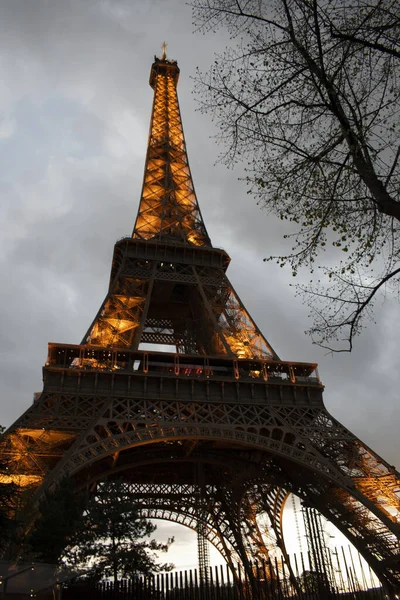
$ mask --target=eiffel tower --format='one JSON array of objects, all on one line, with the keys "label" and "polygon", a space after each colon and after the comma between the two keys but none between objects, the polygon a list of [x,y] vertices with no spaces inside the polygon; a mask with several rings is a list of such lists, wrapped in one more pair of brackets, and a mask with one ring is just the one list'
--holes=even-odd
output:
[{"label": "eiffel tower", "polygon": [[327,412],[322,399],[323,388],[314,364],[281,360],[252,319],[225,275],[231,259],[225,251],[212,246],[196,198],[188,161],[177,95],[179,69],[176,61],[167,59],[165,48],[161,58],[155,58],[149,79],[154,95],[143,185],[133,234],[115,243],[108,293],[80,345],[50,343],[43,372],[44,388],[26,412],[8,429],[1,443],[1,456],[9,466],[9,478],[33,491],[32,507],[45,489],[54,487],[65,476],[71,477],[77,487],[92,487],[108,478],[122,478],[147,517],[171,520],[193,529],[219,550],[233,570],[238,563],[251,575],[253,559],[266,558],[271,550],[256,515],[266,513],[277,544],[287,559],[281,516],[286,499],[291,492],[331,521],[358,549],[384,585],[391,598],[400,590],[400,474]]}]

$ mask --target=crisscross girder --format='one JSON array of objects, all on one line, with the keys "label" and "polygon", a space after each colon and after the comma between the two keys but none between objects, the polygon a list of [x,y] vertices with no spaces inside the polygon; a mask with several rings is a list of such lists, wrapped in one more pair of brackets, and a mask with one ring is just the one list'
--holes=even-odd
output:
[{"label": "crisscross girder", "polygon": [[179,70],[176,61],[156,58],[151,70],[150,83],[154,90],[154,96],[143,184],[139,208],[132,237],[143,239],[161,239],[199,246],[212,246],[205,228],[198,204],[189,167],[176,87],[179,75]]}]

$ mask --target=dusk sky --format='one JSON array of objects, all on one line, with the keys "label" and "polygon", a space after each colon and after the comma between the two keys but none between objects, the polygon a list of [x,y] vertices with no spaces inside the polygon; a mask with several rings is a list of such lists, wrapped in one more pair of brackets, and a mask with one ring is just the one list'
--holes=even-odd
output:
[{"label": "dusk sky", "polygon": [[[216,162],[221,151],[212,137],[217,133],[209,115],[200,114],[193,91],[196,65],[204,69],[212,62],[214,52],[221,52],[230,39],[224,31],[205,35],[193,32],[191,8],[178,0],[0,0],[0,174],[1,362],[0,424],[8,426],[31,404],[34,391],[41,391],[41,368],[45,362],[48,342],[79,343],[106,295],[114,241],[132,232],[140,195],[152,101],[148,78],[154,54],[160,55],[162,41],[168,42],[168,56],[177,60],[181,71],[178,92],[190,163],[196,191],[208,232],[215,247],[223,247],[233,259],[227,274],[250,313],[282,359],[318,362],[328,410],[390,463],[400,467],[400,442],[398,437],[400,377],[398,343],[400,332],[398,303],[389,298],[376,305],[375,320],[355,342],[353,353],[330,354],[313,345],[303,331],[309,327],[308,310],[294,294],[291,273],[273,263],[263,263],[263,257],[288,250],[281,236],[291,229],[259,209],[238,178],[244,174],[240,166],[231,170]],[[179,543],[183,547],[186,537],[181,535]],[[308,281],[307,272],[299,275]],[[167,535],[175,529],[166,527]]]}]

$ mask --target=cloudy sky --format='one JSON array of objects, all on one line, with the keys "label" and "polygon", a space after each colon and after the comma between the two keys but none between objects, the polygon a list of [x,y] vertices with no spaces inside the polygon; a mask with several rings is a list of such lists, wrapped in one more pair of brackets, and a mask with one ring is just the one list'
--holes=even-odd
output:
[{"label": "cloudy sky", "polygon": [[233,259],[228,274],[248,310],[282,359],[319,362],[328,410],[366,443],[396,466],[400,466],[400,442],[398,437],[400,372],[397,346],[400,330],[397,305],[386,300],[377,307],[376,320],[355,344],[354,353],[330,355],[314,346],[304,332],[310,325],[306,309],[290,287],[291,275],[272,263],[263,263],[263,257],[282,248],[282,225],[261,211],[238,179],[242,172],[216,164],[219,151],[212,137],[216,132],[209,116],[200,114],[192,90],[196,65],[205,68],[230,39],[223,33],[203,35],[192,31],[191,9],[179,0],[0,0],[0,260],[1,278],[0,295],[1,317],[0,342],[0,424],[9,425],[31,404],[33,392],[41,390],[41,368],[45,361],[48,341],[79,344],[106,293],[114,241],[132,231],[140,194],[152,99],[148,78],[154,54],[159,54],[162,41],[168,41],[168,56],[177,60],[182,71],[178,91],[193,178],[206,225],[214,245],[225,249]]}]

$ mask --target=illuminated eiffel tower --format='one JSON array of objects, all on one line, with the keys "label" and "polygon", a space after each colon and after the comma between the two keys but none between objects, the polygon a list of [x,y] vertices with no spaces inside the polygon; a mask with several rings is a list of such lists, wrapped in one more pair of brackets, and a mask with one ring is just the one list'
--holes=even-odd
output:
[{"label": "illuminated eiffel tower", "polygon": [[80,345],[49,344],[48,358],[43,370],[44,388],[31,407],[10,427],[2,442],[1,457],[9,463],[9,478],[35,489],[33,507],[43,491],[67,475],[79,486],[93,486],[107,478],[122,478],[147,517],[167,519],[188,526],[217,547],[233,569],[239,563],[250,574],[252,560],[269,556],[268,538],[260,528],[256,515],[267,514],[278,546],[287,557],[280,518],[287,497],[292,492],[331,521],[360,551],[392,596],[400,587],[400,474],[327,413],[322,398],[323,389],[314,364],[280,360],[246,310],[225,274],[230,261],[226,251],[212,247],[197,201],[189,167],[176,89],[179,75],[178,63],[167,59],[165,52],[151,66],[150,82],[154,97],[142,192],[133,234],[115,243],[108,293]]}]

